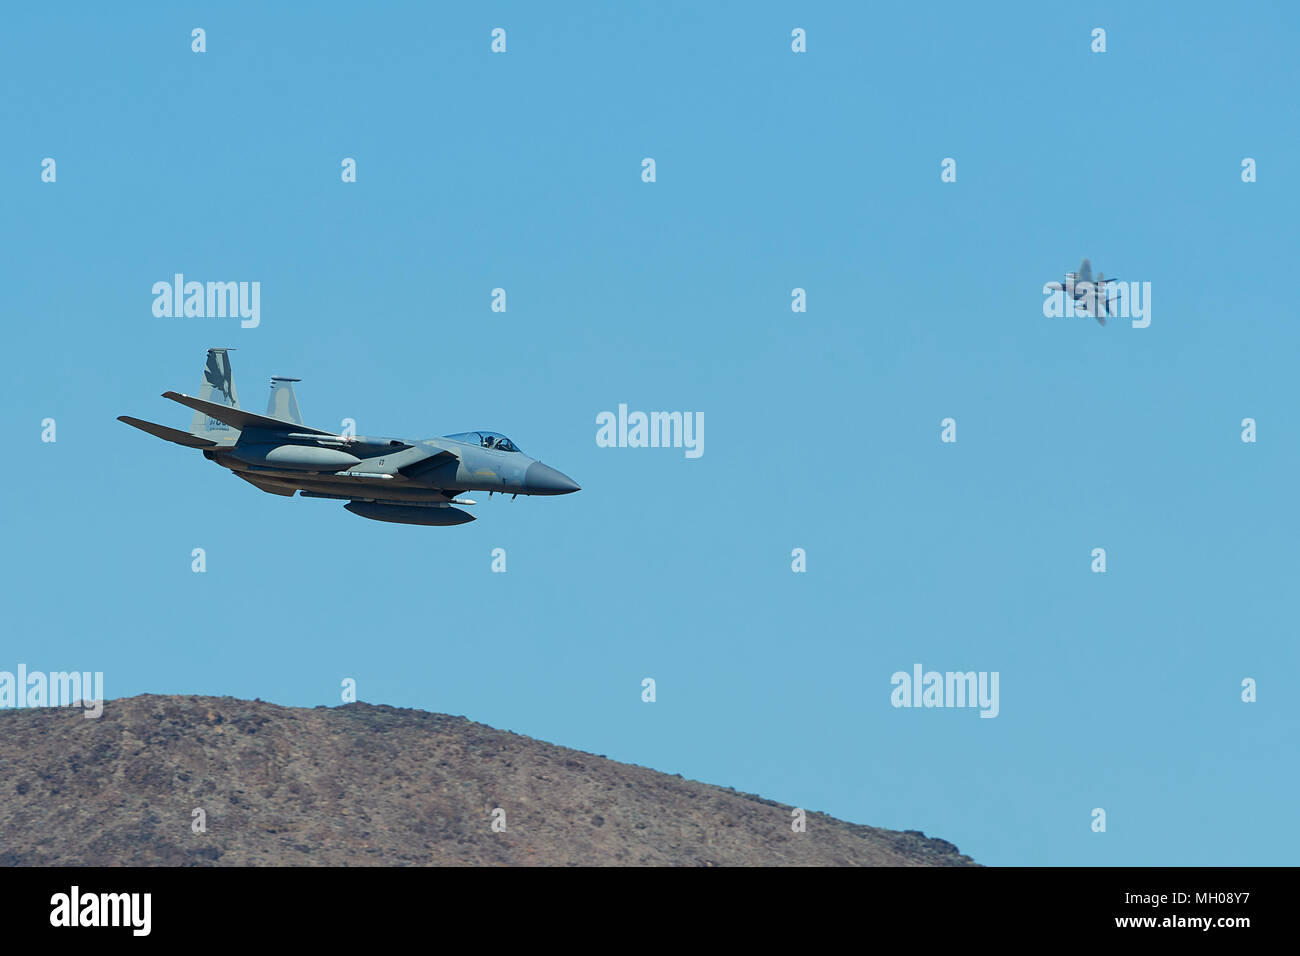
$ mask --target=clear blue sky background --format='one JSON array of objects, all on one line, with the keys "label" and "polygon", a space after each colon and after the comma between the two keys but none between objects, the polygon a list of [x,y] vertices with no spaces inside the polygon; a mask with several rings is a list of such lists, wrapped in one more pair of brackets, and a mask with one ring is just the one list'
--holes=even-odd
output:
[{"label": "clear blue sky background", "polygon": [[[1300,428],[1296,416],[1297,9],[1293,4],[901,5],[527,3],[464,5],[13,7],[0,38],[5,365],[0,387],[8,429],[0,669],[102,669],[110,698],[145,693],[232,695],[303,706],[339,703],[340,680],[355,677],[362,700],[442,712],[877,826],[924,829],[988,864],[1291,864],[1298,850],[1295,589]],[[440,530],[363,521],[331,502],[264,495],[193,453],[116,423],[120,413],[187,428],[189,412],[158,397],[167,388],[196,392],[206,346],[229,345],[243,405],[262,411],[270,374],[294,375],[308,424],[405,437],[493,427],[582,483],[582,493],[558,499],[480,500],[475,524]],[[1087,257],[1108,274],[1152,282],[1152,326],[1043,318],[1041,287]],[[1001,672],[1001,714],[891,708],[889,675],[913,665]],[[263,322],[153,317],[151,285],[178,272],[197,280],[260,280]],[[595,415],[618,406],[705,413],[705,451],[597,448]],[[1092,548],[1108,549],[1108,573],[1089,572]],[[958,183],[940,183],[940,160],[957,158]],[[1089,52],[1094,26],[1108,29],[1108,53]],[[807,548],[808,573],[791,573],[791,548]],[[358,183],[340,182],[341,158],[357,159]],[[508,53],[488,51],[495,26],[508,30]],[[794,26],[808,30],[808,53],[789,51]],[[1240,702],[1242,678],[1258,680],[1259,702]],[[807,288],[808,313],[790,312],[793,287]],[[1258,183],[1240,182],[1244,156],[1258,160]],[[1091,832],[1091,808],[1107,809],[1108,833]],[[488,309],[495,286],[508,290],[508,313]],[[207,549],[207,574],[190,572],[192,548]],[[42,418],[57,419],[57,443],[40,443]],[[958,444],[939,442],[946,416],[958,421]],[[507,549],[508,573],[490,573],[494,547]],[[194,26],[207,29],[207,54],[189,50]],[[57,159],[57,183],[39,181],[43,157]],[[1258,420],[1258,443],[1239,440],[1245,416]],[[641,678],[657,680],[658,702],[641,702]],[[658,161],[658,182],[640,181],[644,156]]]}]

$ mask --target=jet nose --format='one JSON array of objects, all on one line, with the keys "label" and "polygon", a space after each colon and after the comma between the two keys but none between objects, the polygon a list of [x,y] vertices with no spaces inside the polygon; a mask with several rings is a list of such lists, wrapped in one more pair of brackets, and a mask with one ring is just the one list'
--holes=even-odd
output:
[{"label": "jet nose", "polygon": [[562,473],[540,462],[535,462],[529,466],[525,474],[525,488],[527,493],[539,495],[555,495],[571,493],[581,490],[578,484]]}]

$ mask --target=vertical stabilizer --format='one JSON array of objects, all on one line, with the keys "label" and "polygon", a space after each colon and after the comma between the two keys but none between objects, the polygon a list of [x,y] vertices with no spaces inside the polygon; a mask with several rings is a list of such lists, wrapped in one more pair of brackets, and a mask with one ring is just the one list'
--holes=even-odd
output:
[{"label": "vertical stabilizer", "polygon": [[[209,348],[207,354],[207,361],[198,395],[198,399],[238,409],[239,405],[227,348]],[[238,438],[239,430],[210,417],[201,411],[196,411],[190,427],[191,435],[222,443],[232,442]]]},{"label": "vertical stabilizer", "polygon": [[274,376],[271,380],[271,392],[267,408],[266,417],[301,425],[303,421],[294,390],[293,384],[301,379]]}]

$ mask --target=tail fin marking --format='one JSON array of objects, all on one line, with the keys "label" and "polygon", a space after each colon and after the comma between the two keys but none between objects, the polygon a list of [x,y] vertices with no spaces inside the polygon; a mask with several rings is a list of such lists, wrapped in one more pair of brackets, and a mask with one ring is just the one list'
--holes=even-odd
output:
[{"label": "tail fin marking", "polygon": [[[239,405],[228,355],[229,348],[210,348],[207,352],[207,360],[198,396],[203,401],[238,409]],[[190,435],[220,443],[230,443],[238,437],[238,431],[229,424],[218,420],[197,409],[190,425]]]}]

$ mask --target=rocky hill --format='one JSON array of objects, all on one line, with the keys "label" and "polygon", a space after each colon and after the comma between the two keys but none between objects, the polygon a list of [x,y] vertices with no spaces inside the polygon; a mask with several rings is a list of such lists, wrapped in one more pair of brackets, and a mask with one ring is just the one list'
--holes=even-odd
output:
[{"label": "rocky hill", "polygon": [[106,702],[102,717],[87,720],[79,708],[0,710],[0,865],[973,865],[951,844],[914,831],[898,832],[854,824],[809,811],[806,832],[792,833],[790,806],[501,731],[458,717],[358,703],[334,708],[293,708],[229,698],[148,695]]}]

